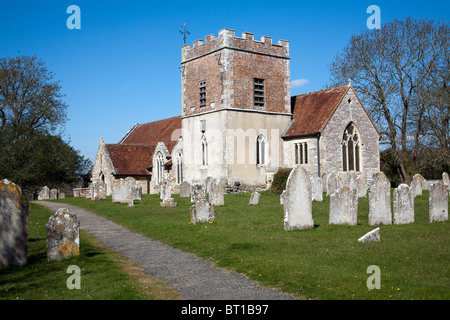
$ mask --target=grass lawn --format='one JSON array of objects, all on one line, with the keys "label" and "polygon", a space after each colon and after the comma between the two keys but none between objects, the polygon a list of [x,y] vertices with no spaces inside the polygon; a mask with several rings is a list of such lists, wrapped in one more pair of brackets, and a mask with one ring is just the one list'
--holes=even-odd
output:
[{"label": "grass lawn", "polygon": [[[133,264],[116,252],[106,248],[93,236],[81,230],[80,239],[81,255],[58,261],[48,262],[46,254],[46,224],[52,212],[42,206],[30,202],[29,229],[27,264],[23,267],[16,267],[0,270],[0,300],[88,300],[92,299],[107,300],[178,299],[178,295],[173,288],[167,287],[165,283],[155,280],[145,275],[137,265]],[[67,269],[71,264],[79,267],[81,271],[81,288],[69,290],[66,284],[72,273],[67,273]]]},{"label": "grass lawn", "polygon": [[[110,219],[134,231],[169,245],[195,254],[212,262],[217,266],[246,274],[249,278],[259,281],[261,285],[272,287],[291,293],[299,299],[450,299],[449,269],[450,253],[448,244],[450,239],[450,222],[428,223],[428,191],[424,191],[423,195],[415,198],[415,223],[407,225],[397,225],[381,226],[381,243],[358,243],[357,239],[375,227],[368,226],[368,198],[359,198],[358,226],[328,225],[329,197],[324,197],[324,202],[313,202],[314,229],[285,232],[283,228],[283,209],[279,202],[279,196],[266,192],[262,192],[259,206],[248,206],[250,194],[225,195],[225,206],[216,206],[215,211],[215,223],[190,224],[190,198],[184,198],[174,195],[178,207],[160,207],[159,195],[143,195],[142,201],[137,201],[134,207],[128,208],[126,204],[112,204],[110,197],[105,201],[94,201],[82,198],[70,198],[57,201],[77,205]],[[367,273],[367,267],[377,265],[381,272],[381,289],[368,290],[366,282],[371,273]]]}]

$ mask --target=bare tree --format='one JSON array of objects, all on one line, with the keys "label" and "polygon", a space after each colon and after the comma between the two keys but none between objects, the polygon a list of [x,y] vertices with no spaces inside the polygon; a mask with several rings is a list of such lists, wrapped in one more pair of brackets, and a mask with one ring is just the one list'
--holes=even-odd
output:
[{"label": "bare tree", "polygon": [[[448,148],[448,110],[449,60],[448,51],[450,31],[447,23],[407,18],[404,22],[396,19],[384,25],[379,29],[369,30],[359,35],[352,36],[348,44],[334,59],[330,65],[330,87],[340,85],[351,78],[354,89],[358,92],[382,135],[381,143],[389,145],[397,169],[399,180],[405,183],[420,168],[417,156],[421,148],[435,142],[433,136],[443,140],[438,149]],[[439,121],[435,122],[437,116]]]}]

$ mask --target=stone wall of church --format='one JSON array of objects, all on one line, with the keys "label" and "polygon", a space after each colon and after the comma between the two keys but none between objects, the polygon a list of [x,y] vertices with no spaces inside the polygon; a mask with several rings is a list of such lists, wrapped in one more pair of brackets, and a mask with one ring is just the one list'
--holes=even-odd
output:
[{"label": "stone wall of church", "polygon": [[285,140],[283,143],[283,152],[284,158],[283,167],[288,168],[293,168],[296,164],[296,149],[295,145],[301,145],[307,148],[307,163],[305,163],[305,154],[303,150],[303,161],[301,161],[300,151],[297,148],[297,158],[298,164],[301,164],[303,166],[310,176],[315,176],[319,175],[318,160],[318,153],[317,151],[318,141],[317,137],[306,137],[297,139]]},{"label": "stone wall of church", "polygon": [[100,141],[98,149],[91,172],[92,178],[91,177],[92,182],[98,181],[102,181],[106,183],[107,187],[107,195],[111,195],[111,190],[114,179],[114,169],[111,162],[110,158],[105,145],[103,139],[100,139]]},{"label": "stone wall of church", "polygon": [[324,129],[320,138],[321,158],[321,175],[330,172],[343,172],[342,141],[345,128],[351,121],[355,124],[360,134],[361,144],[361,164],[362,170],[370,177],[380,169],[379,142],[379,135],[369,117],[361,105],[360,102],[352,88],[350,88]]}]

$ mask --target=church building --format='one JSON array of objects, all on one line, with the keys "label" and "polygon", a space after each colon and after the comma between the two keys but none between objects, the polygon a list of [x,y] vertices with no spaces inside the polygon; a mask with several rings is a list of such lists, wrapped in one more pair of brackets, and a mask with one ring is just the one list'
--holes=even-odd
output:
[{"label": "church building", "polygon": [[327,173],[335,172],[345,176],[349,171],[364,172],[369,177],[380,169],[379,148],[379,133],[350,83],[339,87],[290,97],[290,67],[289,42],[284,40],[273,43],[271,37],[263,37],[256,41],[251,33],[243,33],[241,37],[236,37],[234,30],[222,29],[217,36],[212,35],[182,47],[181,72],[181,116],[135,125],[117,144],[106,144],[101,140],[92,171],[92,181],[105,181],[110,195],[112,180],[132,175],[142,187],[143,193],[158,193],[161,180],[168,175],[178,187],[182,182],[203,182],[209,177],[220,179],[231,189],[237,181],[243,190],[259,190],[267,188],[278,168],[292,168],[296,165],[303,165],[309,174],[321,177]]}]

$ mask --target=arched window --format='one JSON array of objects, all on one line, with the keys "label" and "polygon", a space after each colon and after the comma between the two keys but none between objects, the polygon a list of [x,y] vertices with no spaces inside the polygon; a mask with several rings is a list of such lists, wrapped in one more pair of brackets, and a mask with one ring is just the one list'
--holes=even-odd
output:
[{"label": "arched window", "polygon": [[176,159],[176,172],[177,184],[181,184],[183,181],[183,177],[182,160],[182,153],[180,150],[177,154]]},{"label": "arched window", "polygon": [[256,142],[256,164],[258,165],[262,165],[266,164],[266,151],[267,143],[266,139],[263,134],[259,134],[257,137]]},{"label": "arched window", "polygon": [[156,180],[158,184],[163,180],[164,168],[164,158],[161,152],[158,152],[156,155]]},{"label": "arched window", "polygon": [[208,146],[207,141],[205,136],[203,135],[201,139],[201,143],[202,161],[202,165],[204,166],[208,165]]},{"label": "arched window", "polygon": [[344,132],[342,143],[342,153],[343,167],[343,171],[361,171],[360,156],[360,146],[361,146],[359,133],[356,127],[352,122],[346,128]]}]

